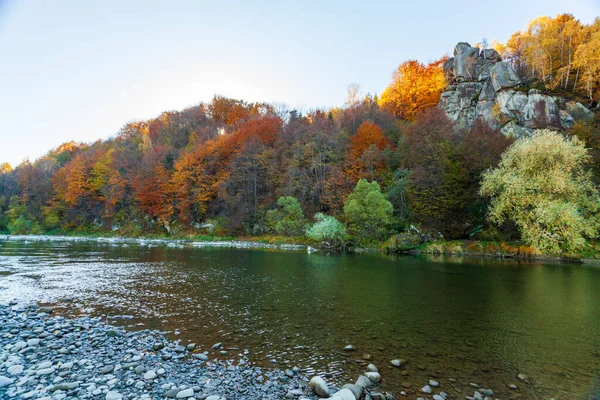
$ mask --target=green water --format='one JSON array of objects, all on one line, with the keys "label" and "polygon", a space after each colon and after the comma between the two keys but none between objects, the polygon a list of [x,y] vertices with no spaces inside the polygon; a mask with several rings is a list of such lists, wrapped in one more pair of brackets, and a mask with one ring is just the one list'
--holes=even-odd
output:
[{"label": "green water", "polygon": [[[206,350],[216,342],[250,352],[250,359],[261,365],[281,368],[298,365],[309,373],[325,373],[332,383],[352,382],[370,361],[379,366],[384,380],[383,387],[398,396],[403,389],[411,399],[432,376],[441,383],[441,389],[458,398],[474,394],[469,382],[494,389],[497,398],[532,399],[592,399],[599,394],[600,340],[600,268],[579,265],[503,262],[484,259],[393,257],[372,254],[352,255],[331,255],[298,251],[253,250],[156,246],[88,241],[43,241],[0,240],[0,302],[5,303],[14,298],[24,302],[37,301],[57,305],[59,314],[107,314],[111,323],[134,329],[149,328],[180,332],[169,337],[195,342]],[[388,364],[394,357],[409,360],[405,368],[397,369]],[[518,373],[526,373],[531,379],[529,386],[516,378]],[[355,353],[342,351],[348,343],[356,347]],[[361,359],[365,352],[373,358],[368,362]],[[125,314],[134,319],[112,319]],[[508,384],[517,384],[518,390],[509,389]]]}]

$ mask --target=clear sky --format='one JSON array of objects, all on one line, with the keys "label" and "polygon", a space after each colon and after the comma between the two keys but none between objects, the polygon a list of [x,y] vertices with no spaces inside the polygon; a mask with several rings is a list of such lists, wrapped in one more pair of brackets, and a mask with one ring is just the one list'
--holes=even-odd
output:
[{"label": "clear sky", "polygon": [[600,14],[600,0],[505,0],[501,1],[359,0],[246,1],[54,0],[0,0],[0,160],[16,165],[26,157],[34,159],[64,142],[71,140],[88,142],[113,136],[125,122],[154,117],[163,111],[180,109],[211,99],[215,93],[251,101],[275,101],[302,108],[328,107],[343,104],[349,83],[359,83],[363,93],[381,93],[390,80],[392,71],[406,59],[431,61],[451,51],[457,41],[476,42],[483,38],[505,41],[512,32],[524,28],[529,21],[539,15],[553,16],[568,11],[587,24]]}]

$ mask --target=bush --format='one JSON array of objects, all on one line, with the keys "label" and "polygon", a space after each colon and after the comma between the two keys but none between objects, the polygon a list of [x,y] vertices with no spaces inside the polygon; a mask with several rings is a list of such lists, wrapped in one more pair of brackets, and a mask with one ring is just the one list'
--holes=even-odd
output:
[{"label": "bush", "polygon": [[[489,217],[495,223],[502,223],[507,219],[513,221],[517,226],[523,239],[528,245],[548,254],[570,253],[582,250],[586,244],[586,238],[596,238],[600,229],[600,195],[592,180],[591,172],[586,168],[591,159],[588,151],[580,140],[575,137],[567,139],[557,132],[546,130],[539,130],[528,138],[524,137],[519,139],[504,152],[497,168],[486,172],[483,176],[481,194],[491,197]],[[530,253],[529,249],[523,249],[523,253]]]},{"label": "bush", "polygon": [[344,216],[354,231],[363,238],[370,239],[378,239],[387,232],[388,227],[391,221],[393,210],[393,206],[385,197],[381,191],[379,184],[375,181],[370,183],[364,179],[360,179],[353,191],[348,197],[344,205]]},{"label": "bush", "polygon": [[267,221],[279,235],[288,236],[301,236],[304,228],[307,222],[300,204],[296,198],[289,196],[285,197],[281,196],[277,202],[279,208],[267,211]]},{"label": "bush", "polygon": [[313,240],[323,242],[331,242],[330,244],[340,247],[344,247],[347,236],[347,232],[345,226],[335,218],[318,212],[314,217],[316,222],[306,230],[306,236]]},{"label": "bush", "polygon": [[28,220],[22,215],[15,220],[8,224],[8,229],[11,234],[37,234],[41,233],[41,229],[39,225],[36,221],[32,221]]},{"label": "bush", "polygon": [[388,252],[401,252],[413,249],[417,247],[421,244],[421,240],[418,234],[406,232],[391,237],[385,242],[384,246],[384,250]]}]

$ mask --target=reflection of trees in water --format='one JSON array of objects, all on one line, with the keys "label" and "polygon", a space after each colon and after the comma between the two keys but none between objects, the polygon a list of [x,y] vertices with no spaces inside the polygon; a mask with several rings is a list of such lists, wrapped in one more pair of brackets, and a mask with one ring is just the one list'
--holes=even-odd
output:
[{"label": "reflection of trees in water", "polygon": [[[32,291],[42,287],[46,296],[57,298],[69,295],[83,307],[93,307],[93,314],[132,314],[133,320],[113,320],[132,329],[154,328],[173,331],[180,328],[182,334],[171,338],[194,341],[206,350],[215,342],[224,342],[225,346],[250,350],[250,358],[264,365],[283,367],[298,365],[319,372],[333,372],[332,382],[354,380],[366,365],[355,362],[365,353],[371,354],[373,362],[383,369],[386,388],[399,393],[403,381],[411,381],[413,389],[421,386],[434,373],[447,389],[450,376],[458,379],[457,390],[465,390],[460,382],[473,382],[492,387],[502,397],[507,394],[506,383],[521,383],[515,378],[518,372],[526,372],[534,383],[534,389],[541,397],[551,397],[561,388],[576,397],[585,397],[597,373],[600,355],[594,355],[600,338],[600,270],[578,266],[506,262],[480,258],[382,256],[377,254],[349,255],[330,255],[315,253],[221,249],[173,249],[164,247],[146,248],[87,244],[61,245],[41,243],[30,245],[0,243],[0,260],[11,259],[12,269],[20,268],[41,277],[35,285],[20,275],[10,281]],[[402,377],[401,370],[384,368],[394,358],[408,359],[408,377]],[[342,352],[345,344],[355,345],[357,352]],[[239,351],[235,350],[229,356],[236,358]]]}]

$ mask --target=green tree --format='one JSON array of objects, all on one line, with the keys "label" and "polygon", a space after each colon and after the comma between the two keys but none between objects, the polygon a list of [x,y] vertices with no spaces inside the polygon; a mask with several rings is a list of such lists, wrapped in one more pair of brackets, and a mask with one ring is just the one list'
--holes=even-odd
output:
[{"label": "green tree", "polygon": [[492,222],[501,223],[507,219],[514,221],[522,235],[523,240],[540,251],[553,254],[576,251],[585,246],[585,238],[596,238],[600,228],[600,196],[588,168],[591,157],[581,141],[575,137],[568,139],[556,132],[548,130],[538,130],[530,138],[520,138],[504,152],[498,167],[483,174],[481,194],[492,197],[488,215]]},{"label": "green tree", "polygon": [[333,246],[343,247],[347,236],[347,232],[345,227],[342,223],[332,216],[328,216],[322,213],[318,213],[314,215],[315,223],[306,230],[306,236],[314,240],[322,242],[330,242]]},{"label": "green tree", "polygon": [[41,234],[41,229],[37,222],[28,220],[22,215],[12,222],[8,224],[8,229],[11,234]]},{"label": "green tree", "polygon": [[387,230],[393,211],[393,206],[385,197],[378,183],[374,181],[370,183],[364,179],[360,179],[353,191],[348,197],[344,205],[344,216],[354,231],[363,238],[368,239],[380,239]]},{"label": "green tree", "polygon": [[278,208],[267,212],[267,219],[276,232],[281,235],[288,236],[298,236],[302,235],[304,227],[307,223],[301,206],[297,199],[291,196],[281,196],[277,202]]}]

